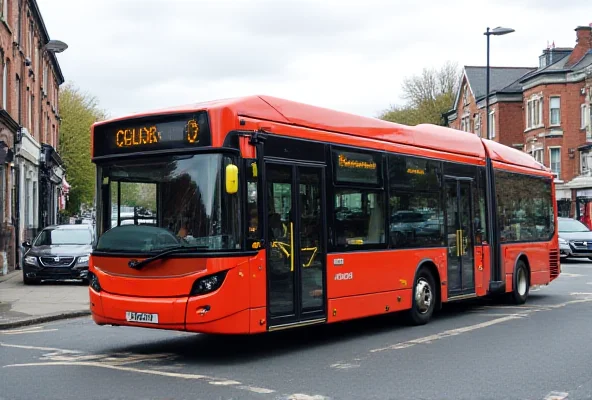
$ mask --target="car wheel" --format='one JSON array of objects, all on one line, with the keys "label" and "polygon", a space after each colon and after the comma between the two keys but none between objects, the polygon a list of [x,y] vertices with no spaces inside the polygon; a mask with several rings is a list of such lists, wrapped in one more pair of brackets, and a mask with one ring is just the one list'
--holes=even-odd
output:
[{"label": "car wheel", "polygon": [[23,283],[26,285],[32,285],[37,284],[41,281],[37,278],[29,278],[24,275],[24,272],[23,274]]}]

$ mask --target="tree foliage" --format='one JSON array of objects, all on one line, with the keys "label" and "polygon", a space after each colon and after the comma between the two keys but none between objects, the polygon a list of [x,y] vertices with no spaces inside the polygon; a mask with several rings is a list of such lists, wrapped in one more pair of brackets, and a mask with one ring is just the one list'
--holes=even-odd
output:
[{"label": "tree foliage", "polygon": [[91,125],[96,122],[107,118],[106,112],[100,109],[96,97],[82,91],[70,82],[60,88],[59,99],[60,114],[62,118],[58,150],[65,164],[67,180],[71,186],[67,208],[71,213],[78,213],[81,204],[92,204],[94,199],[95,181],[95,168],[91,161],[90,148],[91,144],[90,131]]},{"label": "tree foliage", "polygon": [[403,96],[407,103],[402,106],[394,105],[380,114],[379,118],[393,122],[409,125],[416,125],[422,123],[428,123],[442,125],[443,121],[442,114],[449,110],[453,103],[460,80],[461,71],[455,63],[447,62],[440,69],[430,68],[424,68],[421,74],[404,79],[402,86]]}]

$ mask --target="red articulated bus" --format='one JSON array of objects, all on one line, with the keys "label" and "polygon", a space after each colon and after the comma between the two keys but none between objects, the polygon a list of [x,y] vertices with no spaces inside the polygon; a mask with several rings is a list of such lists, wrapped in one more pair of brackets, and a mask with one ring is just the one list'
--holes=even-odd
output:
[{"label": "red articulated bus", "polygon": [[529,155],[469,133],[432,125],[405,126],[266,96],[253,96],[205,103],[119,118],[95,124],[92,128],[92,158],[97,168],[97,238],[89,265],[89,290],[92,315],[95,323],[210,333],[250,334],[308,325],[330,323],[405,310],[413,324],[425,324],[444,302],[501,294],[520,304],[525,302],[532,286],[547,285],[560,274],[554,175]]}]

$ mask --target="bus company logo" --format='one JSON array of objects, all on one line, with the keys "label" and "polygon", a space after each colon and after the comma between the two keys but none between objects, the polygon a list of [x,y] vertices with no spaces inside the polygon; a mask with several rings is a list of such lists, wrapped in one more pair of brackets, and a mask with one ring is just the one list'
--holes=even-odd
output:
[{"label": "bus company logo", "polygon": [[352,168],[363,169],[376,170],[376,162],[370,162],[366,161],[352,160],[348,159],[345,155],[341,154],[338,157],[338,161],[339,167]]},{"label": "bus company logo", "polygon": [[335,274],[334,279],[334,280],[338,281],[345,280],[352,280],[353,278],[353,272],[350,272],[346,273],[339,273]]}]

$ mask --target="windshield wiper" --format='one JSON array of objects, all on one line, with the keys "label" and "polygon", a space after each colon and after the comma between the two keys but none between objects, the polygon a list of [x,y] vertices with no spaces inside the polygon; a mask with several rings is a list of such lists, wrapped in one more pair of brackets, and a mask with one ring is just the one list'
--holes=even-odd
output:
[{"label": "windshield wiper", "polygon": [[157,254],[152,257],[139,261],[133,259],[128,262],[128,266],[133,269],[140,270],[146,265],[154,261],[175,253],[189,252],[199,250],[208,249],[208,246],[177,246],[175,247],[169,248]]}]

